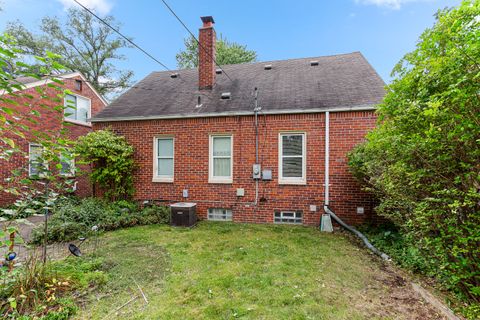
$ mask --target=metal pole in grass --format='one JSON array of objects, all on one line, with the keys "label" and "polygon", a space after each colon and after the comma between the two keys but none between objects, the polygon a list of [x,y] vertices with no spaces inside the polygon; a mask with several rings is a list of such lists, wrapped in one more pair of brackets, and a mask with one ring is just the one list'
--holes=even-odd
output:
[{"label": "metal pole in grass", "polygon": [[45,204],[44,224],[44,234],[43,253],[43,263],[45,264],[47,260],[47,250],[48,230],[48,212],[49,214],[48,207],[48,182],[49,184],[48,179],[45,184],[45,197],[47,200]]}]

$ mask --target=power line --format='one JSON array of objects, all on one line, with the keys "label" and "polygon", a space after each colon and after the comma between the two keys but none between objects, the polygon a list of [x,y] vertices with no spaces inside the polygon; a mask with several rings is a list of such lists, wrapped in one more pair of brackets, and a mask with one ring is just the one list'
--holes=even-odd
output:
[{"label": "power line", "polygon": [[229,80],[233,82],[233,81],[227,73],[222,68],[217,62],[216,60],[206,49],[195,36],[186,25],[179,17],[170,6],[169,6],[165,0],[161,0],[163,3],[167,8],[175,17],[179,22],[187,31],[193,38],[205,53],[207,53],[221,71],[226,75]]},{"label": "power line", "polygon": [[130,39],[124,35],[118,30],[112,26],[93,12],[78,1],[76,0],[72,0],[76,3],[89,13],[100,21],[132,45],[141,51],[150,58],[168,71],[172,72],[168,67],[145,50]]}]

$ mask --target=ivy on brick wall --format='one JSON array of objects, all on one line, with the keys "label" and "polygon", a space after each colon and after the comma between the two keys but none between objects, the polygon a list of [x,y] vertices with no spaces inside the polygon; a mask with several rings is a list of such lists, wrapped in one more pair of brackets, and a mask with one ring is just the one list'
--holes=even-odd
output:
[{"label": "ivy on brick wall", "polygon": [[135,166],[133,157],[134,151],[133,147],[127,143],[124,137],[117,135],[110,130],[97,130],[79,138],[76,145],[76,151],[81,159],[81,162],[90,165],[92,171],[88,173],[91,183],[100,186],[105,197],[111,200],[127,199],[132,197],[134,192],[133,183],[133,173]]},{"label": "ivy on brick wall", "polygon": [[448,287],[474,306],[480,302],[480,95],[480,0],[462,2],[458,7],[438,12],[436,24],[422,34],[415,50],[404,57],[395,68],[393,74],[395,78],[388,88],[387,94],[378,110],[379,126],[368,135],[366,143],[358,147],[350,156],[350,164],[353,172],[382,201],[376,211],[395,222],[420,250],[430,266],[430,271]]}]

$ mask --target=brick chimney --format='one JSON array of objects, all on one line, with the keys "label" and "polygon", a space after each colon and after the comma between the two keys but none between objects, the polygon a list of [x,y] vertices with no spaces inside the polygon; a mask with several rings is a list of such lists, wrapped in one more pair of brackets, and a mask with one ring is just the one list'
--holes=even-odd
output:
[{"label": "brick chimney", "polygon": [[215,31],[213,27],[214,21],[212,16],[205,16],[201,18],[203,25],[199,30],[199,40],[200,44],[198,50],[199,50],[198,55],[199,62],[198,66],[199,78],[199,90],[205,90],[212,89],[215,83],[216,70],[214,59],[215,61],[216,51],[215,47],[216,39],[216,35]]}]

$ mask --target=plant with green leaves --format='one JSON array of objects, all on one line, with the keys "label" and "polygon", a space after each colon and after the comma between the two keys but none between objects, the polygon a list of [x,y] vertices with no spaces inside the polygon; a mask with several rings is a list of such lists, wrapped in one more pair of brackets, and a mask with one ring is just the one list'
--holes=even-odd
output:
[{"label": "plant with green leaves", "polygon": [[[216,42],[216,60],[219,65],[226,65],[253,62],[257,61],[257,55],[255,51],[247,49],[247,45],[242,45],[235,42],[230,42],[224,37],[221,36]],[[185,49],[176,54],[177,66],[182,69],[194,68],[198,67],[198,44],[196,39],[192,37],[189,37],[184,40]]]},{"label": "plant with green leaves", "polygon": [[[113,96],[130,85],[133,74],[132,70],[120,70],[114,63],[126,59],[120,51],[131,46],[128,42],[116,34],[112,29],[98,21],[89,13],[82,9],[70,8],[67,14],[66,20],[62,23],[58,17],[44,17],[39,27],[42,33],[38,34],[30,32],[20,21],[10,22],[7,26],[7,32],[16,35],[22,54],[27,57],[36,56],[44,56],[49,51],[62,55],[61,62],[66,70],[81,72],[100,94]],[[120,26],[112,16],[105,16],[104,20],[118,30]],[[37,68],[36,64],[30,67]]]},{"label": "plant with green leaves", "polygon": [[76,145],[76,152],[80,157],[82,162],[91,165],[91,170],[88,174],[90,180],[94,185],[98,184],[103,190],[105,196],[111,200],[130,199],[134,192],[133,181],[133,172],[135,168],[135,163],[133,158],[134,150],[124,137],[117,135],[110,130],[97,130],[79,138]]},{"label": "plant with green leaves", "polygon": [[376,211],[395,222],[409,238],[414,241],[438,278],[461,298],[474,304],[480,304],[480,105],[480,0],[462,1],[459,7],[438,11],[436,24],[422,34],[415,50],[405,56],[395,67],[393,73],[395,78],[387,89],[387,94],[378,109],[379,123],[377,128],[367,136],[367,142],[350,154],[350,164],[353,172],[381,201]]}]

